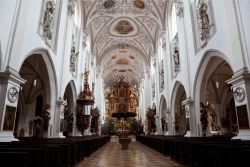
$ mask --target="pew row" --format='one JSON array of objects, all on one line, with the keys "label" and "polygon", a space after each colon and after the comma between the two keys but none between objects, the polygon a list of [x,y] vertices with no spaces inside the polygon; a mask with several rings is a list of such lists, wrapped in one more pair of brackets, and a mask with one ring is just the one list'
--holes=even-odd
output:
[{"label": "pew row", "polygon": [[19,138],[19,141],[7,142],[0,142],[0,160],[1,164],[5,164],[11,167],[35,167],[33,166],[40,167],[72,167],[76,165],[80,161],[84,160],[84,158],[89,156],[105,144],[110,141],[110,136],[106,136],[88,136],[80,137],[58,138],[39,138],[25,137]]}]

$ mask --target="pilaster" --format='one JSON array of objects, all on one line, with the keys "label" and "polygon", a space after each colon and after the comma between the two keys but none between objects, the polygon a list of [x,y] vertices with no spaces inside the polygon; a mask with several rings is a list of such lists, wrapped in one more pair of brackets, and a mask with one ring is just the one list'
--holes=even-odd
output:
[{"label": "pilaster", "polygon": [[239,129],[239,133],[238,134],[234,139],[250,140],[250,92],[250,74],[247,68],[242,68],[242,69],[236,72],[232,77],[232,78],[226,81],[227,83],[232,85],[232,88],[234,96],[236,111],[238,125]]},{"label": "pilaster", "polygon": [[16,70],[9,68],[4,72],[0,72],[0,141],[11,141],[16,140],[13,135],[14,128],[16,115],[18,100],[19,94],[21,90],[21,86],[20,85],[25,83],[27,81],[20,77],[20,76]]}]

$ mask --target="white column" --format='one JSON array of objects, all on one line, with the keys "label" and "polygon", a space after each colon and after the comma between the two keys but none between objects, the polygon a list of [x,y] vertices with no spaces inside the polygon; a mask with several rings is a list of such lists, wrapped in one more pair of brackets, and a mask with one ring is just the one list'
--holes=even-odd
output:
[{"label": "white column", "polygon": [[146,116],[148,107],[150,107],[151,103],[150,105],[152,95],[152,91],[150,79],[150,68],[144,68],[144,79],[142,85],[143,83],[143,88],[142,92],[143,96],[143,100],[144,102],[142,107],[143,109],[143,117],[145,118],[144,121],[144,131],[147,135],[147,118]]},{"label": "white column", "polygon": [[54,126],[54,137],[57,137],[64,138],[63,134],[62,133],[61,131],[60,133],[60,124],[61,122],[64,118],[64,111],[65,107],[67,104],[67,102],[61,98],[59,98],[56,103],[57,103],[57,105],[54,120],[55,118],[54,123],[55,123]]},{"label": "white column", "polygon": [[[91,111],[91,105],[85,105],[84,108],[84,115],[90,115]],[[84,136],[87,136],[92,135],[90,131],[90,127],[91,125],[85,130],[84,131]],[[90,116],[90,120],[91,122],[91,118]]]},{"label": "white column", "polygon": [[156,133],[154,134],[158,135],[161,135],[162,134],[161,121],[160,116],[161,115],[157,114],[153,117],[155,117],[156,127]]},{"label": "white column", "polygon": [[169,108],[167,108],[166,111],[166,123],[167,127],[165,135],[169,135],[173,134],[173,133],[172,129],[173,131],[172,125],[171,112]]},{"label": "white column", "polygon": [[96,80],[94,96],[95,96],[95,106],[99,108],[100,112],[100,116],[98,122],[98,133],[100,136],[101,132],[101,122],[104,122],[103,117],[105,113],[105,108],[103,108],[104,102],[105,102],[104,95],[103,83],[102,76],[102,69],[100,67],[96,67]]},{"label": "white column", "polygon": [[194,103],[193,102],[191,99],[191,97],[187,97],[185,101],[182,102],[182,106],[186,107],[185,108],[185,118],[188,119],[189,123],[188,121],[190,128],[190,130],[186,132],[185,136],[187,137],[194,136],[195,136],[196,132],[197,131],[196,126],[192,121],[194,119],[195,119]]},{"label": "white column", "polygon": [[155,97],[156,111],[156,115],[155,119],[156,123],[156,135],[161,135],[162,133],[161,121],[160,117],[159,104],[159,94],[160,90],[159,85],[159,67],[160,67],[158,58],[156,53],[153,53],[153,57],[155,62],[154,64],[155,74],[155,78],[152,79],[155,79]]}]

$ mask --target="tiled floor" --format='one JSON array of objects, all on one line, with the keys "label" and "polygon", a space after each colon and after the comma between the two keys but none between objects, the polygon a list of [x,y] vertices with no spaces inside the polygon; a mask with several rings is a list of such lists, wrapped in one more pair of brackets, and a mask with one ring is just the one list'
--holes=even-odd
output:
[{"label": "tiled floor", "polygon": [[98,150],[89,157],[84,159],[81,163],[77,164],[75,167],[183,167],[185,166],[179,164],[172,160],[168,157],[166,157],[159,153],[145,146],[138,142],[131,142],[131,143],[128,150],[121,150],[121,145],[117,142],[110,142]]}]

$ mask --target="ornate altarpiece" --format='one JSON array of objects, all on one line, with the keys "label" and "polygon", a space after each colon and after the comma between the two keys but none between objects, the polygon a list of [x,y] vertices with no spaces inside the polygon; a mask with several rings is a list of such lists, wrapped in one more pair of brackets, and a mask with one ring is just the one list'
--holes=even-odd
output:
[{"label": "ornate altarpiece", "polygon": [[107,102],[108,104],[107,113],[111,118],[112,113],[119,112],[133,112],[137,114],[138,106],[138,88],[135,86],[125,82],[122,80],[120,80],[120,81],[112,85],[109,92],[106,95]]}]

